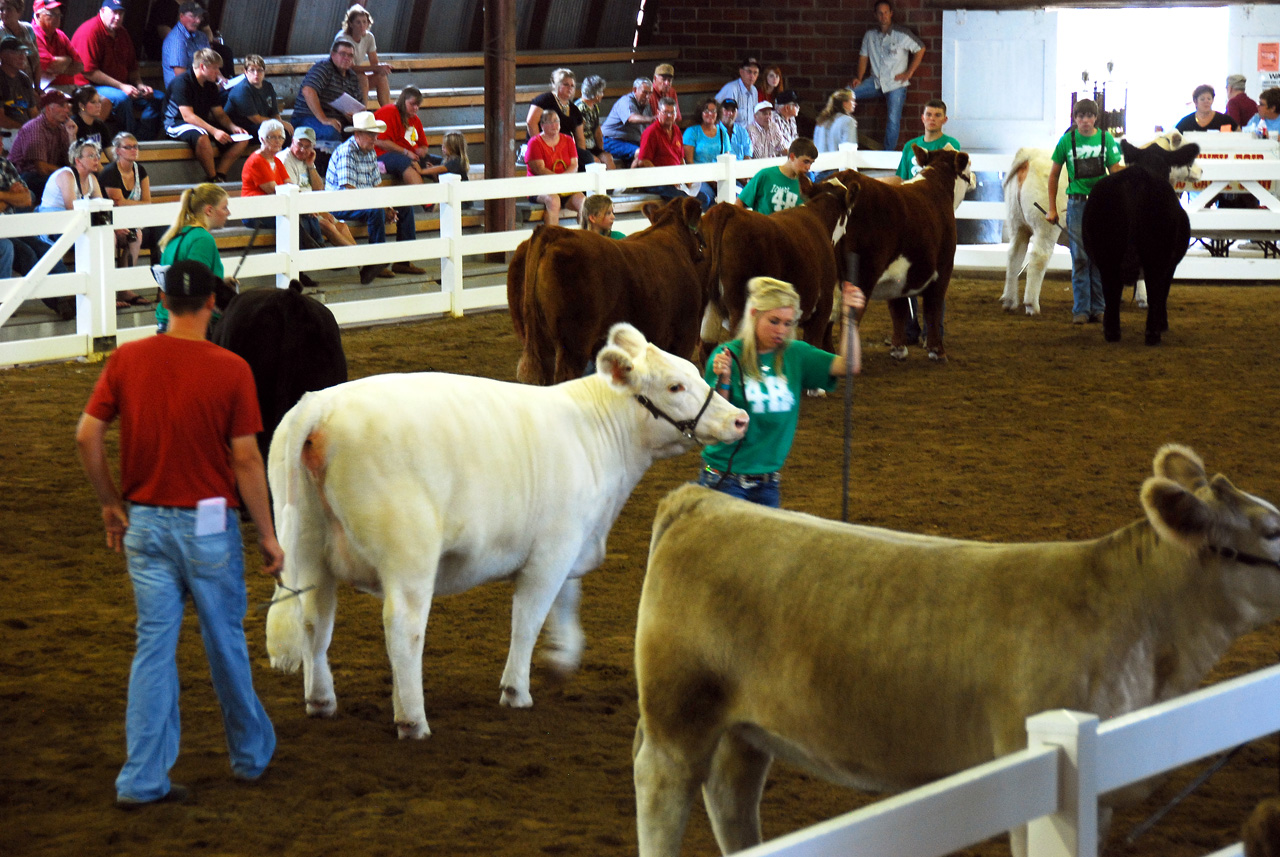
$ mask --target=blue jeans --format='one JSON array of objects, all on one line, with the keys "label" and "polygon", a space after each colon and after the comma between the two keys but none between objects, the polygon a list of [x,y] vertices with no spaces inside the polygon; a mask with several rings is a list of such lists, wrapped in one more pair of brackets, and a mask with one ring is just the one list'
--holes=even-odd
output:
[{"label": "blue jeans", "polygon": [[213,685],[221,708],[232,772],[241,779],[254,779],[266,769],[277,743],[271,721],[255,693],[243,623],[248,605],[238,513],[227,510],[225,532],[195,536],[195,509],[132,505],[124,543],[137,606],[137,648],[130,674],[126,720],[127,759],[116,781],[117,796],[142,801],[158,800],[169,792],[171,785],[168,774],[178,755],[180,738],[179,683],[176,654],[186,597],[194,601]]},{"label": "blue jeans", "polygon": [[294,122],[295,127],[309,127],[315,131],[317,142],[325,141],[342,143],[343,138],[342,134],[324,121],[313,116],[307,116]]},{"label": "blue jeans", "polygon": [[13,264],[15,252],[13,240],[7,239],[0,239],[0,278],[11,278],[13,275]]},{"label": "blue jeans", "polygon": [[896,152],[900,131],[902,110],[907,96],[908,87],[900,87],[887,93],[882,92],[878,80],[872,76],[865,79],[853,90],[855,99],[861,101],[884,97],[886,104],[886,124],[883,150]]},{"label": "blue jeans", "polygon": [[[341,220],[352,220],[366,223],[368,244],[386,243],[386,216],[384,208],[369,209],[332,212],[335,217]],[[416,226],[411,205],[395,208],[398,216],[397,225],[397,241],[413,240],[416,238]]]},{"label": "blue jeans", "polygon": [[610,137],[604,135],[602,144],[605,151],[615,157],[630,160],[634,158],[639,146],[636,144]]},{"label": "blue jeans", "polygon": [[1082,235],[1082,223],[1087,197],[1075,195],[1068,197],[1066,218],[1067,232],[1072,262],[1073,315],[1087,315],[1102,314],[1105,306],[1100,272],[1088,257],[1084,247]]},{"label": "blue jeans", "polygon": [[698,484],[747,501],[774,508],[780,507],[780,479],[758,482],[745,481],[733,474],[723,475],[710,472],[704,466],[698,480]]},{"label": "blue jeans", "polygon": [[[96,89],[101,96],[112,104],[112,117],[119,117],[118,121],[121,127],[144,142],[160,139],[160,129],[166,97],[164,91],[157,90],[150,96],[131,100],[121,89],[99,84]],[[141,118],[136,117],[133,109],[135,100],[142,106]]]}]

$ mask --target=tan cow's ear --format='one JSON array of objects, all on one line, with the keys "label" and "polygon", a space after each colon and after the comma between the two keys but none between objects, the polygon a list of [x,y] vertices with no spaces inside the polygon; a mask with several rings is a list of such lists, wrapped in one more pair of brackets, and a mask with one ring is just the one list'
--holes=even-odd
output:
[{"label": "tan cow's ear", "polygon": [[1195,491],[1207,484],[1207,477],[1202,460],[1191,448],[1177,444],[1166,444],[1157,451],[1153,464],[1153,471],[1155,475],[1174,481],[1188,490]]},{"label": "tan cow's ear", "polygon": [[1189,553],[1195,553],[1205,546],[1213,517],[1210,507],[1179,483],[1155,475],[1144,482],[1141,492],[1141,501],[1149,521],[1161,539],[1181,547]]},{"label": "tan cow's ear", "polygon": [[634,365],[632,358],[621,349],[607,344],[598,354],[596,360],[597,372],[609,376],[611,383],[617,386],[630,386]]}]

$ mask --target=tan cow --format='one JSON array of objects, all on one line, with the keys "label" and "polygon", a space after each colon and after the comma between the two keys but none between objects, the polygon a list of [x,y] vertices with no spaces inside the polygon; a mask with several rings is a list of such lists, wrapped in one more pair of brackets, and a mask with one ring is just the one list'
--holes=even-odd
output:
[{"label": "tan cow", "polygon": [[1236,637],[1280,615],[1280,514],[1274,505],[1236,489],[1224,476],[1207,477],[1198,456],[1183,446],[1162,447],[1140,494],[1146,517],[1097,540],[1053,543],[980,543],[849,525],[749,504],[703,488],[682,486],[659,505],[638,618],[636,656],[640,715],[634,763],[640,857],[677,856],[694,795],[700,786],[715,835],[725,854],[760,842],[759,801],[774,756],[836,783],[869,790],[899,790],[934,780],[1026,746],[1025,717],[1044,710],[1070,708],[1112,717],[1193,690]]}]

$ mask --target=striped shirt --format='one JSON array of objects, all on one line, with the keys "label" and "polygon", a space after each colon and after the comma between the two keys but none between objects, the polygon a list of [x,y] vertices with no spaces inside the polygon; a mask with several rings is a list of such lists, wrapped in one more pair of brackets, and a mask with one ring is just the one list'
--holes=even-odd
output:
[{"label": "striped shirt", "polygon": [[[321,119],[330,118],[346,121],[347,115],[331,107],[330,103],[338,98],[344,92],[359,101],[363,101],[363,93],[360,77],[353,71],[344,72],[327,58],[314,64],[304,77],[300,87],[310,87],[317,93],[324,115],[316,118]],[[313,116],[311,108],[300,91],[293,108],[293,125],[298,125],[304,120]]]}]

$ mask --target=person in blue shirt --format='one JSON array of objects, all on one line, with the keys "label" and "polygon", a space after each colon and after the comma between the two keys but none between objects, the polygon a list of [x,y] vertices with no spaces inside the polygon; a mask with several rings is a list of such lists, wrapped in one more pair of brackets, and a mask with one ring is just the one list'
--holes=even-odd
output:
[{"label": "person in blue shirt", "polygon": [[721,123],[729,137],[730,143],[730,151],[740,159],[747,159],[751,157],[752,144],[745,125],[736,122],[739,111],[739,106],[736,100],[728,98],[721,102]]},{"label": "person in blue shirt", "polygon": [[[688,164],[701,163],[715,163],[719,155],[731,153],[729,134],[719,122],[721,108],[714,98],[708,98],[699,105],[700,124],[691,126],[683,132],[684,163]],[[697,195],[704,212],[715,202],[716,183],[709,181],[703,181]]]},{"label": "person in blue shirt", "polygon": [[201,28],[205,11],[201,4],[196,2],[184,2],[179,7],[179,15],[176,23],[163,40],[161,58],[164,82],[166,90],[175,77],[190,70],[196,51],[210,47],[210,39]]},{"label": "person in blue shirt", "polygon": [[1260,95],[1258,102],[1258,111],[1245,126],[1244,131],[1258,137],[1276,139],[1280,131],[1280,87],[1273,87],[1263,91]]}]

